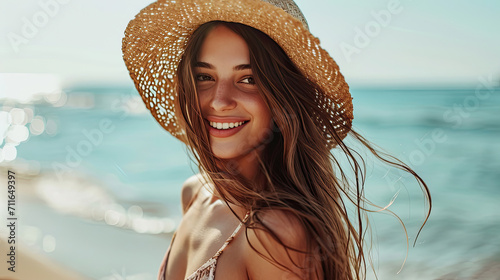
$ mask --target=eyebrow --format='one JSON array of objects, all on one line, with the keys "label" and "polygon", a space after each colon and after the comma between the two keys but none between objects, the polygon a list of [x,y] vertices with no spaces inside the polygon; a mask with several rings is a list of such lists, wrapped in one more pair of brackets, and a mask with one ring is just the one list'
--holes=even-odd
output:
[{"label": "eyebrow", "polygon": [[[212,65],[208,63],[199,61],[195,63],[194,67],[206,68],[210,69],[214,69],[216,68]],[[241,64],[233,67],[233,70],[238,71],[242,70],[251,69],[251,68],[250,64]]]}]

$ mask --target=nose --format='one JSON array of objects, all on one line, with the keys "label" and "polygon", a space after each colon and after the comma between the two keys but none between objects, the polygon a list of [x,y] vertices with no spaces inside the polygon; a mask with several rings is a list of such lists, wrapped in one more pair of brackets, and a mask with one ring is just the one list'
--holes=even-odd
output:
[{"label": "nose", "polygon": [[209,105],[215,110],[218,111],[225,111],[233,109],[237,106],[234,97],[233,85],[231,81],[219,81],[215,87],[213,95]]}]

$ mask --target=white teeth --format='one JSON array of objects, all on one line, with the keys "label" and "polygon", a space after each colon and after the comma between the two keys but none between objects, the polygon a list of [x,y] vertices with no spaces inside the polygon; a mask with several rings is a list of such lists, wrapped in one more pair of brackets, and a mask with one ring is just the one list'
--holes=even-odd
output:
[{"label": "white teeth", "polygon": [[219,129],[228,129],[237,127],[243,124],[244,122],[227,123],[211,122],[210,121],[210,126]]}]

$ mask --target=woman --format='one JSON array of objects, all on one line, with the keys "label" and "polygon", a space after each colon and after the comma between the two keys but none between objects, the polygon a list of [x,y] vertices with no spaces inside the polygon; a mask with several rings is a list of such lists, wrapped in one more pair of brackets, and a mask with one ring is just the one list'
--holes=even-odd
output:
[{"label": "woman", "polygon": [[[381,160],[411,173],[423,187],[425,195],[430,199],[427,187],[420,177],[400,161],[376,150],[363,138],[351,129],[352,105],[348,87],[335,62],[319,45],[319,41],[309,33],[304,17],[293,1],[224,1],[160,0],[143,9],[127,27],[123,44],[124,59],[133,80],[146,105],[161,125],[188,146],[200,169],[200,174],[188,179],[182,187],[183,218],[173,238],[160,270],[159,279],[359,279],[364,277],[365,270],[363,206],[364,160],[343,141],[348,133],[368,148]],[[355,177],[353,186],[339,161],[330,152],[334,146],[346,158]],[[352,201],[358,211],[353,218],[348,215],[346,200]]]}]

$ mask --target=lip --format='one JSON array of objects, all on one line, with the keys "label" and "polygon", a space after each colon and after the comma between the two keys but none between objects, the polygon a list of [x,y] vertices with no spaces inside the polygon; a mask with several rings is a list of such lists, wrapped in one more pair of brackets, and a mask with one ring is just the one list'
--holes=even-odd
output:
[{"label": "lip", "polygon": [[[247,125],[249,121],[247,120],[239,119],[241,120],[231,119],[228,118],[223,120],[221,118],[217,118],[217,120],[213,120],[215,119],[211,117],[209,121],[208,118],[205,121],[208,130],[210,135],[219,138],[224,138],[229,137],[237,133],[238,132]],[[245,123],[239,126],[234,128],[224,129],[219,130],[210,126],[210,121],[215,122],[238,122],[245,121]]]}]

